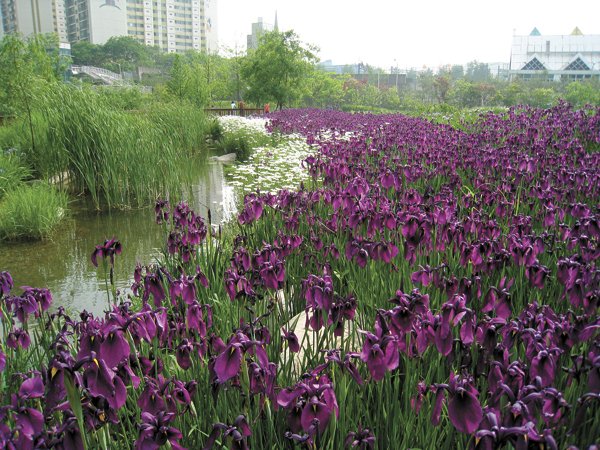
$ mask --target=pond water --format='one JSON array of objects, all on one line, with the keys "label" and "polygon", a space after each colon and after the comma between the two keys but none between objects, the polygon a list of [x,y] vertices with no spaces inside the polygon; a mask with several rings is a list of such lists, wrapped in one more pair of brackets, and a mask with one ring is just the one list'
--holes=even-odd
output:
[{"label": "pond water", "polygon": [[[115,259],[115,282],[117,289],[128,292],[133,279],[133,271],[137,262],[148,265],[158,256],[166,241],[167,229],[155,223],[153,208],[124,211],[97,212],[74,205],[71,216],[51,239],[43,242],[0,243],[0,271],[10,271],[15,283],[14,293],[19,293],[18,286],[47,287],[52,293],[55,307],[62,306],[72,311],[86,310],[98,315],[106,309],[107,301],[103,271],[94,267],[89,259],[95,247],[113,236],[122,243],[122,254]],[[186,200],[195,211],[206,217],[210,207],[213,224],[223,223],[235,218],[244,193],[258,189],[262,192],[274,191],[280,188],[292,189],[308,178],[300,163],[310,152],[310,148],[299,138],[289,138],[277,148],[257,148],[248,162],[228,165],[212,162],[199,172],[197,178],[187,190]],[[264,127],[264,121],[257,124],[247,120],[234,126]]]}]

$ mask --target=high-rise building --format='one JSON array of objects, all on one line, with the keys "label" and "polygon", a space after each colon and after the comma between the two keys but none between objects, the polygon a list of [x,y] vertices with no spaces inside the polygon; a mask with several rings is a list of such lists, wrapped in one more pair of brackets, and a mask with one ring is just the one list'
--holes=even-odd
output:
[{"label": "high-rise building", "polygon": [[157,46],[167,52],[182,52],[188,50],[217,52],[217,0],[0,0],[0,16],[2,20],[2,28],[5,33],[19,32],[25,35],[36,33],[58,33],[61,42],[87,41],[96,44],[103,44],[113,36],[132,36],[146,45]]},{"label": "high-rise building", "polygon": [[247,35],[247,50],[252,50],[257,48],[261,37],[264,33],[272,31],[279,31],[278,26],[277,11],[275,14],[275,20],[274,24],[270,24],[263,22],[263,18],[259,17],[257,22],[251,24],[251,34]]},{"label": "high-rise building", "polygon": [[216,0],[127,0],[128,15],[128,34],[147,45],[157,46],[164,51],[172,53],[193,50],[212,52],[217,51],[217,9]]},{"label": "high-rise building", "polygon": [[68,28],[68,36],[69,42],[87,41],[96,44],[103,44],[109,39],[114,36],[120,36],[127,35],[127,10],[126,0],[64,0],[66,9]]},{"label": "high-rise building", "polygon": [[65,12],[65,0],[0,0],[0,14],[2,18],[2,27],[4,33],[13,33],[17,32],[26,36],[39,33],[56,33],[61,42],[67,42],[67,28]]}]

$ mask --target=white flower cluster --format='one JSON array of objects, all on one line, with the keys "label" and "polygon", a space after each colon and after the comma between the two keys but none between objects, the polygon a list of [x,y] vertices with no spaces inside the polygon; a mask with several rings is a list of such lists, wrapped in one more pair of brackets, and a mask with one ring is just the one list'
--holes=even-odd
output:
[{"label": "white flower cluster", "polygon": [[[249,159],[243,163],[225,167],[229,184],[244,193],[257,191],[264,192],[275,192],[282,189],[293,190],[298,189],[300,183],[309,179],[309,174],[302,166],[302,161],[316,150],[310,147],[303,138],[298,135],[285,135],[276,147],[269,146],[255,148]],[[254,132],[263,132],[268,135],[265,126],[267,120],[259,118],[242,118],[234,116],[227,116],[220,119],[225,132],[245,129]]]},{"label": "white flower cluster", "polygon": [[246,130],[253,133],[261,133],[267,136],[266,126],[267,120],[259,117],[250,117],[248,118],[236,116],[219,116],[219,121],[225,132],[234,132],[242,130]]}]

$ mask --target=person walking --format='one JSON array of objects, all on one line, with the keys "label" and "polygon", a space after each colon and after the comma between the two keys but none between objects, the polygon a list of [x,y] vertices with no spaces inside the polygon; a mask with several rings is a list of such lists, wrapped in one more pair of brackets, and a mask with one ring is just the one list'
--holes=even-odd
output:
[{"label": "person walking", "polygon": [[264,106],[264,114],[266,114],[270,113],[270,104],[268,103],[267,102]]},{"label": "person walking", "polygon": [[233,101],[231,103],[231,109],[234,110],[236,109],[236,103],[237,102]]}]

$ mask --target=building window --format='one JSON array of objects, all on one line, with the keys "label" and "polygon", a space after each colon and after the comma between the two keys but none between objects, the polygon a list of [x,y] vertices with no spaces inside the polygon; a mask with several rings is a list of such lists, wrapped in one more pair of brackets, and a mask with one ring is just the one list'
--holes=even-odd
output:
[{"label": "building window", "polygon": [[545,66],[535,57],[523,66],[524,67],[520,70],[546,70]]},{"label": "building window", "polygon": [[566,70],[590,70],[590,68],[581,60],[582,59],[578,57],[568,65],[565,69]]}]

